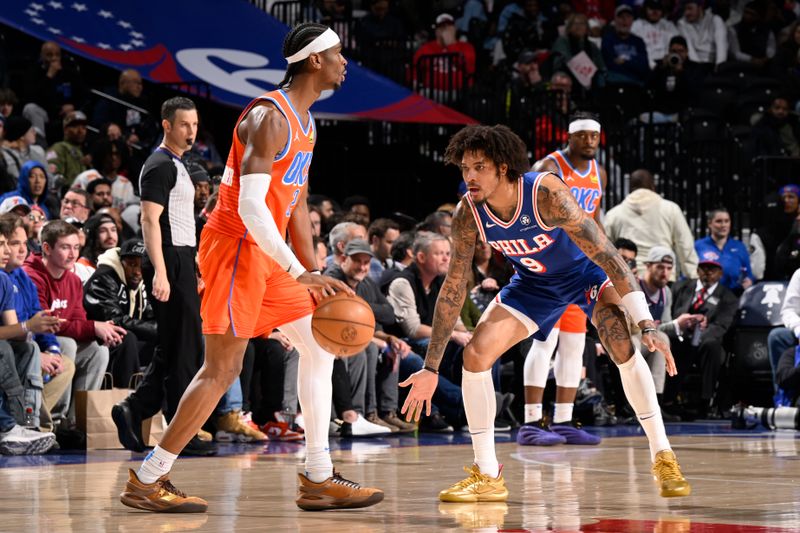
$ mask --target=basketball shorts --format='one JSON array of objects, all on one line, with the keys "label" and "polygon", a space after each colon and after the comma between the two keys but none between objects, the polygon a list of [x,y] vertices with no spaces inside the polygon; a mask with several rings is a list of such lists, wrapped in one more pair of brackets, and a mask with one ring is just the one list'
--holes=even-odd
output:
[{"label": "basketball shorts", "polygon": [[580,307],[574,304],[569,304],[563,314],[553,327],[559,329],[564,332],[571,333],[586,333],[587,329],[586,324],[587,316]]},{"label": "basketball shorts", "polygon": [[223,334],[230,328],[235,336],[241,338],[252,338],[267,335],[274,329],[312,313],[314,308],[313,301],[309,292],[254,243],[243,238],[235,238],[206,227],[202,233],[199,251],[199,269],[205,285],[201,305],[201,314],[204,334]]},{"label": "basketball shorts", "polygon": [[587,261],[582,271],[556,278],[538,279],[527,277],[523,279],[517,273],[513,276],[509,284],[504,287],[497,296],[498,302],[517,311],[534,322],[539,327],[534,334],[534,338],[544,341],[570,304],[574,304],[585,316],[591,316],[595,305],[605,288],[610,285],[610,281],[604,271],[593,263]]}]

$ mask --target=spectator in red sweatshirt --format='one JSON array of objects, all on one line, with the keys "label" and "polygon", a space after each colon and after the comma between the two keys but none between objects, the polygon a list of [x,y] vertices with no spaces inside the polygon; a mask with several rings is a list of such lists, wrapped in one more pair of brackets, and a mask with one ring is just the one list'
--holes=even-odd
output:
[{"label": "spectator in red sweatshirt", "polygon": [[[76,369],[72,390],[96,390],[100,388],[108,365],[110,348],[120,343],[125,333],[124,329],[109,322],[87,320],[83,304],[83,294],[80,279],[71,271],[80,251],[78,229],[62,220],[54,220],[44,226],[41,233],[42,254],[30,254],[23,267],[36,286],[42,309],[51,309],[58,318],[66,319],[57,335],[62,354],[74,361]],[[69,411],[69,420],[74,422],[74,408],[71,404],[71,392],[69,388],[54,410]],[[105,345],[99,346],[97,339]],[[115,384],[120,387],[128,384]]]},{"label": "spectator in red sweatshirt", "polygon": [[[443,13],[436,17],[435,35],[434,39],[425,43],[415,52],[413,61],[414,67],[414,78],[425,87],[448,91],[453,90],[458,91],[464,88],[467,83],[471,85],[476,66],[476,56],[474,48],[470,43],[457,40],[456,29],[453,18],[450,14]],[[430,62],[420,66],[419,61],[425,56],[440,56],[444,54],[456,54],[461,56],[461,60],[454,64],[445,61],[438,57],[431,57]]]}]

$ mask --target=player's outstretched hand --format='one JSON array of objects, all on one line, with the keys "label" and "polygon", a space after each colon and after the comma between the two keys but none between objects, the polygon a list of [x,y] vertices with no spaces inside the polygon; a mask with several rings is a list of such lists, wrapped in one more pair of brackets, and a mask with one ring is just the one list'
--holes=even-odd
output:
[{"label": "player's outstretched hand", "polygon": [[337,279],[316,273],[306,272],[297,277],[297,281],[307,287],[311,293],[314,299],[318,302],[326,297],[331,296],[337,291],[342,291],[351,295],[355,294],[353,290],[345,283]]},{"label": "player's outstretched hand", "polygon": [[424,410],[427,417],[431,415],[432,397],[438,384],[438,374],[423,369],[411,375],[407,380],[399,384],[399,386],[406,387],[411,385],[411,389],[401,410],[401,414],[405,414],[407,421],[418,421]]},{"label": "player's outstretched hand", "polygon": [[677,368],[673,357],[671,353],[669,340],[663,332],[659,331],[653,331],[642,334],[642,343],[647,347],[650,352],[659,351],[664,355],[666,362],[666,368],[668,375],[673,376],[677,375]]}]

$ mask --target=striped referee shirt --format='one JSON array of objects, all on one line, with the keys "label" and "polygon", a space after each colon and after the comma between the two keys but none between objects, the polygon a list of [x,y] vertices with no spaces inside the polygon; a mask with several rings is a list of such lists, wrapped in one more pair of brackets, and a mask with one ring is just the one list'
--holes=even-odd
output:
[{"label": "striped referee shirt", "polygon": [[194,206],[195,189],[188,172],[181,160],[169,150],[159,147],[144,163],[140,176],[140,184],[141,200],[153,202],[165,207],[159,219],[162,238],[162,246],[196,246],[196,236]]}]

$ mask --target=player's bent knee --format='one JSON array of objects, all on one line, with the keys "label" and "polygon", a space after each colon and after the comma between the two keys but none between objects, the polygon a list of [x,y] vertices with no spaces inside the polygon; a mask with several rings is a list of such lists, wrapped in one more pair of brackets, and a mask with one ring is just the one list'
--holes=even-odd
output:
[{"label": "player's bent knee", "polygon": [[470,343],[464,348],[463,355],[463,365],[464,369],[470,372],[483,372],[489,370],[494,362],[493,359],[484,355],[482,356],[472,343]]},{"label": "player's bent knee", "polygon": [[611,343],[611,345],[606,347],[607,352],[616,365],[620,365],[625,363],[631,359],[635,352],[631,342],[623,343]]}]

